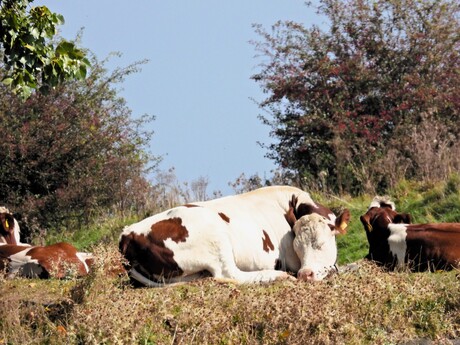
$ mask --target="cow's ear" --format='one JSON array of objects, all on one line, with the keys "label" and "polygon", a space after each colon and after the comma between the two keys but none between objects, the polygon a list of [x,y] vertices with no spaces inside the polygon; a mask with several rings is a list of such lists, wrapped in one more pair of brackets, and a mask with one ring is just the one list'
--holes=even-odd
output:
[{"label": "cow's ear", "polygon": [[360,216],[360,219],[367,233],[368,232],[372,232],[373,229],[371,224],[370,223],[370,218],[368,214],[367,214]]},{"label": "cow's ear", "polygon": [[294,213],[294,209],[293,207],[289,207],[289,209],[285,215],[285,218],[288,223],[292,229],[297,219],[296,218]]},{"label": "cow's ear", "polygon": [[406,213],[399,213],[394,217],[393,222],[394,223],[398,224],[400,223],[407,224],[411,224],[411,218],[410,214]]},{"label": "cow's ear", "polygon": [[330,226],[331,231],[334,236],[341,234],[345,234],[346,232],[346,231],[344,232],[338,227],[337,226],[332,224],[328,224],[329,228]]},{"label": "cow's ear", "polygon": [[289,208],[292,208],[295,214],[295,212],[298,200],[298,198],[294,195],[296,194],[293,194],[290,201],[289,202]]},{"label": "cow's ear", "polygon": [[297,219],[296,214],[296,210],[295,210],[297,203],[298,200],[294,193],[291,199],[289,202],[289,208],[286,214],[285,213],[285,218],[288,223],[292,229]]},{"label": "cow's ear", "polygon": [[348,225],[351,219],[351,215],[349,210],[348,209],[344,209],[341,214],[336,218],[335,223],[335,228],[342,234],[346,234]]}]

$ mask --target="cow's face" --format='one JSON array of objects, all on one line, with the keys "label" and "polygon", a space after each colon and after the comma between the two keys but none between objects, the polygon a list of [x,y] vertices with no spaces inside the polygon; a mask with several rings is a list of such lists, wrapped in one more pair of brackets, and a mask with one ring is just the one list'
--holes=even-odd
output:
[{"label": "cow's face", "polygon": [[360,217],[360,219],[365,229],[369,245],[369,253],[367,257],[368,258],[383,264],[391,263],[393,261],[391,256],[388,242],[388,238],[390,235],[390,231],[387,226],[392,223],[405,223],[409,224],[411,221],[409,214],[399,213],[394,210],[394,206],[383,204],[380,207],[376,206],[370,207],[366,213]]},{"label": "cow's face", "polygon": [[295,234],[293,245],[295,251],[301,262],[301,267],[298,273],[298,279],[306,281],[316,281],[321,280],[327,276],[330,271],[334,269],[337,257],[337,250],[335,237],[339,232],[326,218],[318,214],[314,213],[313,214],[302,216],[294,225],[293,230]]},{"label": "cow's face", "polygon": [[19,226],[17,222],[14,218],[12,214],[4,207],[0,207],[0,244],[19,244],[20,241],[19,236]]}]

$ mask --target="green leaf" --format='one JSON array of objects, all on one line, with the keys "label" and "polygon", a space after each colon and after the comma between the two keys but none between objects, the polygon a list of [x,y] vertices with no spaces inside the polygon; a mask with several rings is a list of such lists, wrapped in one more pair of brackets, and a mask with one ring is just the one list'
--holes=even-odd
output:
[{"label": "green leaf", "polygon": [[37,28],[33,28],[30,32],[32,36],[36,39],[38,39],[40,37],[40,33],[38,29]]},{"label": "green leaf", "polygon": [[9,77],[10,78],[5,78],[2,82],[3,84],[8,86],[12,85],[13,81],[13,78]]},{"label": "green leaf", "polygon": [[0,0],[0,18],[2,29],[0,36],[0,45],[4,49],[3,53],[6,72],[4,84],[14,88],[15,92],[27,96],[31,94],[31,89],[38,87],[35,79],[39,78],[44,82],[49,82],[51,86],[55,86],[59,82],[76,78],[81,79],[85,77],[87,72],[86,67],[90,66],[84,51],[76,47],[74,43],[62,40],[55,46],[56,25],[64,24],[64,19],[62,15],[50,12],[46,6],[29,7],[31,0],[12,0],[9,8],[5,9]]},{"label": "green leaf", "polygon": [[64,55],[65,54],[67,55],[75,49],[75,47],[73,43],[64,40],[60,42],[56,48],[56,53]]},{"label": "green leaf", "polygon": [[65,20],[63,15],[59,14],[54,14],[56,19],[55,23],[58,25],[62,25],[65,24]]},{"label": "green leaf", "polygon": [[25,44],[27,45],[24,45],[24,49],[25,48],[33,52],[34,51],[36,50],[35,47],[29,44]]},{"label": "green leaf", "polygon": [[24,100],[27,100],[25,99],[29,98],[33,91],[33,88],[29,87],[30,86],[23,85],[19,93]]},{"label": "green leaf", "polygon": [[87,74],[87,70],[86,65],[84,65],[82,64],[79,69],[79,79],[83,79],[85,78]]}]

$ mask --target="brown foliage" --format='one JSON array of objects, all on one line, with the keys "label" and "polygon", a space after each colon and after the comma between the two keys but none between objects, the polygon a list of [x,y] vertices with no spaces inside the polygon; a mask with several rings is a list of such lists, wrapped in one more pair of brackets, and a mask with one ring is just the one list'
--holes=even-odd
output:
[{"label": "brown foliage", "polygon": [[0,124],[3,129],[0,144],[0,200],[20,215],[21,226],[26,235],[37,235],[47,228],[58,228],[72,224],[86,224],[91,217],[111,209],[136,210],[143,208],[150,186],[143,176],[153,161],[145,149],[151,135],[142,128],[152,119],[148,117],[133,119],[123,99],[118,96],[113,86],[136,69],[137,64],[116,71],[109,75],[101,64],[95,60],[91,74],[85,82],[68,83],[45,96],[37,94],[31,97],[24,103],[5,88],[0,88]]}]

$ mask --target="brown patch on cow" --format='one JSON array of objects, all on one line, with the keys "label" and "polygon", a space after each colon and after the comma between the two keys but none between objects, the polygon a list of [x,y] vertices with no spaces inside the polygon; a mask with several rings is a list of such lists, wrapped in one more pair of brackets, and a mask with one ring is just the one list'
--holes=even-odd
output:
[{"label": "brown patch on cow", "polygon": [[286,219],[292,228],[296,220],[300,219],[302,216],[309,215],[315,213],[320,215],[330,220],[330,215],[334,213],[328,208],[318,203],[314,205],[303,203],[297,205],[299,199],[293,194],[291,199],[289,202],[289,209],[285,216]]},{"label": "brown patch on cow", "polygon": [[407,244],[406,256],[411,269],[418,271],[424,271],[449,270],[460,267],[460,223],[430,223],[428,224],[411,224],[406,226],[406,246]]},{"label": "brown patch on cow", "polygon": [[230,223],[230,218],[228,216],[221,212],[218,213],[218,214],[225,222]]},{"label": "brown patch on cow", "polygon": [[181,242],[185,242],[186,237],[188,237],[188,232],[186,228],[182,224],[182,219],[178,218],[172,218],[168,219],[162,220],[156,223],[151,226],[151,231],[148,236],[156,243],[163,243],[166,239],[170,238],[177,243]]},{"label": "brown patch on cow", "polygon": [[128,268],[132,267],[148,277],[153,276],[163,276],[166,278],[170,278],[182,275],[183,272],[174,259],[174,255],[173,251],[165,247],[164,241],[171,238],[175,243],[185,242],[188,235],[187,229],[183,226],[181,218],[172,218],[157,222],[151,226],[151,230],[147,236],[143,234],[137,234],[132,232],[127,235],[122,235],[119,245],[120,251],[128,261]]},{"label": "brown patch on cow", "polygon": [[85,266],[79,259],[77,255],[77,249],[69,243],[61,242],[52,245],[46,246],[32,247],[27,253],[31,258],[38,261],[39,265],[46,271],[42,273],[41,278],[47,278],[51,276],[57,278],[63,278],[67,276],[69,271],[75,270],[78,276],[83,276],[87,274]]},{"label": "brown patch on cow", "polygon": [[316,203],[315,202],[316,207],[313,205],[302,203],[297,207],[297,209],[295,212],[296,218],[298,219],[305,215],[308,215],[314,213],[318,214],[326,218],[326,219],[330,219],[330,215],[334,213],[328,208],[320,204]]},{"label": "brown patch on cow", "polygon": [[163,242],[157,242],[150,236],[146,236],[142,234],[131,233],[127,235],[122,235],[120,242],[120,250],[128,262],[127,269],[134,268],[148,277],[151,276],[162,276],[169,278],[182,275],[183,272],[174,259],[174,253],[169,249],[165,247]]},{"label": "brown patch on cow", "polygon": [[189,208],[197,207],[201,207],[201,206],[193,204],[186,204],[182,206]]},{"label": "brown patch on cow", "polygon": [[271,249],[272,251],[274,250],[274,246],[270,238],[264,229],[263,231],[262,229],[264,236],[262,239],[263,243],[263,250],[267,252],[268,253]]}]

